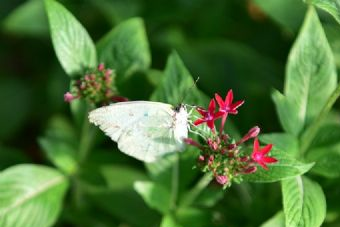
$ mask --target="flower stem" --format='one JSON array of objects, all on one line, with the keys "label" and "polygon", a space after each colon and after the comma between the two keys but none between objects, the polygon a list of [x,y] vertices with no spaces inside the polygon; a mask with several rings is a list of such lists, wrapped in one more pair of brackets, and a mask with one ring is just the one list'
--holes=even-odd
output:
[{"label": "flower stem", "polygon": [[171,210],[174,211],[175,211],[177,206],[177,202],[179,182],[179,154],[177,151],[175,154],[175,162],[173,166],[172,177],[172,182],[171,199]]},{"label": "flower stem", "polygon": [[191,205],[200,194],[209,184],[213,178],[212,175],[213,177],[212,173],[206,173],[190,191],[185,195],[180,204],[180,207],[187,207]]},{"label": "flower stem", "polygon": [[312,123],[301,136],[301,145],[300,150],[302,155],[307,151],[316,135],[322,122],[326,118],[332,107],[340,95],[340,83],[338,86],[330,96],[322,110]]},{"label": "flower stem", "polygon": [[82,130],[79,147],[79,162],[83,162],[86,158],[88,154],[90,149],[91,137],[90,125],[88,121],[86,120],[85,119],[82,128]]}]

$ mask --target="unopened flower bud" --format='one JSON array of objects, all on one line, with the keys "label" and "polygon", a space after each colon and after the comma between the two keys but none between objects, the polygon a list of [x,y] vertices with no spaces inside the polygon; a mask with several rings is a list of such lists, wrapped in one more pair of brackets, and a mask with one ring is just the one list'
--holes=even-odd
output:
[{"label": "unopened flower bud", "polygon": [[198,158],[199,161],[203,162],[205,159],[203,155],[200,155]]},{"label": "unopened flower bud", "polygon": [[260,132],[260,128],[258,126],[254,126],[256,127],[251,128],[248,132],[241,140],[237,142],[237,145],[241,144],[252,138],[253,138],[257,137]]},{"label": "unopened flower bud", "polygon": [[256,172],[257,168],[256,166],[252,166],[247,168],[243,171],[244,173],[245,174],[250,174]]},{"label": "unopened flower bud", "polygon": [[70,102],[76,98],[76,97],[71,94],[70,92],[66,92],[64,95],[64,101],[66,102]]},{"label": "unopened flower bud", "polygon": [[224,185],[228,182],[228,177],[223,175],[219,175],[215,176],[215,179],[219,184]]},{"label": "unopened flower bud", "polygon": [[104,63],[100,63],[98,66],[98,71],[102,71],[106,68],[105,67]]}]

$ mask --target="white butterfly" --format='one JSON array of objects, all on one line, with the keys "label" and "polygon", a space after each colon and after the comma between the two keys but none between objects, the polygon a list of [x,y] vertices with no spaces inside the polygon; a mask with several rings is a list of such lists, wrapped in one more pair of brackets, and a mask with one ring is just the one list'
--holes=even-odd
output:
[{"label": "white butterfly", "polygon": [[100,127],[112,140],[117,142],[120,150],[126,154],[143,161],[148,162],[154,161],[159,157],[167,153],[183,150],[184,146],[183,139],[188,137],[188,114],[184,105],[176,107],[164,103],[147,101],[132,101],[128,102],[122,102],[113,104],[96,109],[90,112],[89,117],[89,121]]}]

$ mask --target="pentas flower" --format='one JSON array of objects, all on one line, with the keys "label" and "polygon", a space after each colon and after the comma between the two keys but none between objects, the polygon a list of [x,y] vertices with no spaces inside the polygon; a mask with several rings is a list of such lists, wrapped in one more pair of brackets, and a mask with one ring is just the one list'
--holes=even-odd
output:
[{"label": "pentas flower", "polygon": [[251,155],[252,159],[266,170],[268,170],[266,163],[274,163],[278,160],[272,157],[266,156],[270,151],[272,148],[272,144],[269,144],[264,147],[265,148],[260,149],[259,143],[257,138],[255,138],[254,142],[253,151]]},{"label": "pentas flower", "polygon": [[232,103],[233,101],[233,91],[230,89],[227,94],[224,101],[216,92],[215,97],[216,101],[218,102],[219,108],[219,112],[222,116],[222,120],[221,125],[220,132],[222,132],[226,120],[229,113],[234,115],[238,113],[237,108],[241,106],[244,102],[244,100],[241,100],[234,103]]},{"label": "pentas flower", "polygon": [[[222,185],[224,189],[231,186],[232,182],[241,183],[243,175],[255,173],[258,169],[257,164],[268,171],[267,163],[274,163],[278,161],[275,158],[266,156],[272,148],[272,144],[270,144],[261,149],[257,137],[260,132],[260,128],[257,126],[252,127],[240,140],[236,141],[231,135],[224,132],[224,125],[226,118],[229,113],[233,114],[237,114],[237,108],[243,104],[244,100],[233,103],[233,94],[230,89],[224,101],[218,94],[215,94],[215,98],[219,105],[219,110],[215,111],[216,105],[215,100],[211,99],[207,110],[200,108],[195,109],[203,116],[194,122],[193,126],[196,126],[205,123],[213,133],[208,133],[203,129],[199,127],[193,127],[192,131],[201,136],[204,142],[201,143],[190,138],[185,139],[184,142],[199,149],[200,153],[197,159],[197,166],[204,172],[211,172],[218,184]],[[255,138],[253,152],[250,154],[243,149],[245,143],[252,138]],[[215,133],[215,120],[222,117],[222,123],[219,131]]]},{"label": "pentas flower", "polygon": [[115,73],[110,69],[106,69],[104,64],[102,62],[97,68],[97,69],[87,73],[82,77],[77,80],[73,80],[71,83],[71,92],[65,92],[64,97],[65,102],[70,102],[76,99],[80,98],[84,98],[95,104],[104,105],[108,104],[111,102],[127,101],[127,99],[121,96],[117,96],[117,92],[114,85],[114,81]]},{"label": "pentas flower", "polygon": [[205,110],[199,107],[195,109],[202,115],[202,118],[199,119],[194,122],[195,127],[196,126],[199,125],[203,123],[207,123],[207,126],[214,132],[215,127],[214,122],[216,119],[222,116],[219,112],[215,113],[216,104],[214,99],[211,99],[210,103],[209,104],[208,110]]}]

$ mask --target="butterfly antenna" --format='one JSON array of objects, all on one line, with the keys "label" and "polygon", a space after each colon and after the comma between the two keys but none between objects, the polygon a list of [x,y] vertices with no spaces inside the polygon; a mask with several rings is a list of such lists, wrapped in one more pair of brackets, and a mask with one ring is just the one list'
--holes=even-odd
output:
[{"label": "butterfly antenna", "polygon": [[199,77],[197,77],[197,78],[191,86],[192,87],[188,88],[183,97],[180,103],[183,104],[184,101],[187,96],[188,93],[189,95],[189,91],[195,86],[196,86],[199,79]]}]

